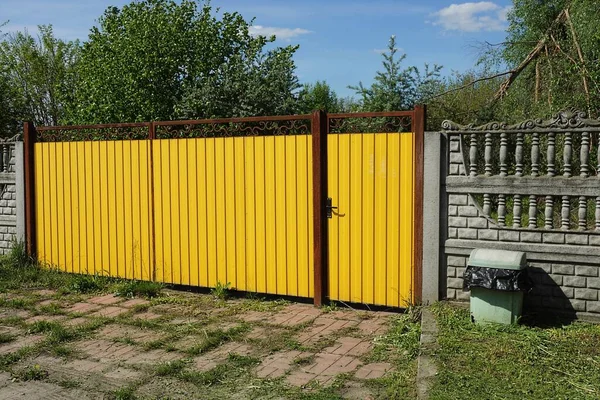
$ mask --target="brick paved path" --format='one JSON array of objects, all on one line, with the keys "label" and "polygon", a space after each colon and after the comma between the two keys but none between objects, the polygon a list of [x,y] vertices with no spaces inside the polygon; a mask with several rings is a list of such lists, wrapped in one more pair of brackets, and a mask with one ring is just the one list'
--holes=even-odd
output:
[{"label": "brick paved path", "polygon": [[[248,372],[240,378],[253,383],[246,385],[233,381],[235,385],[252,387],[268,381],[275,382],[282,387],[310,390],[331,385],[343,377],[343,396],[349,398],[369,398],[371,394],[364,384],[367,380],[380,378],[394,369],[391,363],[370,361],[376,337],[385,334],[391,314],[348,310],[323,311],[308,304],[285,304],[277,307],[244,300],[217,303],[208,295],[181,294],[181,301],[172,291],[166,300],[125,299],[111,294],[92,297],[62,298],[51,290],[35,293],[36,303],[30,307],[18,308],[0,307],[0,337],[6,338],[0,346],[0,356],[8,365],[0,375],[0,399],[22,398],[33,399],[83,399],[110,398],[120,391],[129,390],[140,398],[202,398],[199,382],[211,378],[207,374],[223,365],[248,360]],[[53,331],[58,326],[80,335],[59,343],[51,342]],[[43,376],[31,376],[33,371],[44,371]],[[50,307],[55,307],[52,313],[43,313]]]}]

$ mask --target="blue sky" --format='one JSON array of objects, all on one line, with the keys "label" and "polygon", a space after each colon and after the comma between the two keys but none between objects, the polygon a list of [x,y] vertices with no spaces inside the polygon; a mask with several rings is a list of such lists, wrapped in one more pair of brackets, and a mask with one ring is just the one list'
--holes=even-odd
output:
[{"label": "blue sky", "polygon": [[[486,41],[494,43],[501,42],[505,39],[506,13],[513,2],[505,0],[462,2],[458,1],[426,0],[419,1],[387,0],[212,0],[212,5],[226,11],[238,11],[247,19],[255,18],[253,32],[259,34],[277,34],[279,45],[299,44],[300,48],[296,55],[297,73],[302,82],[327,81],[342,97],[354,94],[347,86],[361,81],[368,85],[381,65],[381,51],[386,48],[390,35],[396,35],[398,48],[407,55],[404,65],[422,67],[424,63],[444,65],[444,74],[450,74],[452,70],[463,71],[473,67],[478,57],[478,43]],[[108,6],[128,4],[131,0],[0,0],[0,21],[9,20],[9,24],[2,28],[5,33],[26,29],[35,33],[37,24],[52,24],[56,35],[64,39],[86,39],[89,29]]]}]

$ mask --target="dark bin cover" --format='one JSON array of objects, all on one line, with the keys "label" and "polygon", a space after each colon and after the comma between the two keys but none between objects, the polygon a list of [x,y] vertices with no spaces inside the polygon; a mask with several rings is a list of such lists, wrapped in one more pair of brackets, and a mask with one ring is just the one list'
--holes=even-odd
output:
[{"label": "dark bin cover", "polygon": [[463,289],[469,289],[476,287],[502,291],[507,291],[511,292],[520,291],[528,292],[533,288],[533,282],[527,273],[527,269],[516,270],[473,266],[468,266],[465,271],[464,276]]}]

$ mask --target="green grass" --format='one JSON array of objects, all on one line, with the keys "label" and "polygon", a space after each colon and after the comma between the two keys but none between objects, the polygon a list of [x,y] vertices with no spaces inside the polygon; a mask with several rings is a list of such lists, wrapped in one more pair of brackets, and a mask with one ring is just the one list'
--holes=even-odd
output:
[{"label": "green grass", "polygon": [[47,370],[42,369],[39,365],[35,364],[37,365],[30,366],[22,370],[17,371],[12,374],[13,379],[24,381],[28,381],[37,380],[35,381],[43,380],[47,378],[49,374]]},{"label": "green grass", "polygon": [[159,364],[156,368],[155,373],[159,376],[176,376],[185,368],[186,364],[185,362],[180,360],[171,361]]},{"label": "green grass", "polygon": [[143,281],[133,280],[125,280],[115,285],[114,289],[116,295],[130,298],[139,297],[154,298],[160,296],[162,290],[164,286],[163,284],[156,282]]},{"label": "green grass", "polygon": [[250,327],[245,324],[225,330],[219,329],[206,331],[205,336],[201,342],[187,351],[188,354],[192,355],[196,355],[207,352],[225,343],[235,340],[240,337],[245,333],[249,331]]},{"label": "green grass", "polygon": [[71,281],[68,287],[71,292],[86,294],[99,292],[105,289],[111,283],[111,279],[106,277],[95,274],[91,275],[85,274],[81,275],[77,274],[72,276]]},{"label": "green grass", "polygon": [[221,300],[225,300],[229,297],[231,288],[231,284],[232,283],[228,282],[225,284],[221,283],[223,282],[218,281],[215,287],[210,290],[211,294],[217,299]]},{"label": "green grass", "polygon": [[134,395],[135,391],[135,387],[125,387],[117,390],[112,393],[112,398],[115,400],[135,400],[137,397]]},{"label": "green grass", "polygon": [[420,308],[412,305],[407,312],[391,319],[387,333],[376,339],[373,351],[362,358],[364,362],[388,362],[394,365],[395,370],[382,378],[366,381],[365,384],[376,394],[376,398],[391,399],[408,399],[416,397],[415,386],[417,367],[417,358],[419,353],[421,328],[420,323]]},{"label": "green grass", "polygon": [[199,386],[212,386],[227,382],[238,378],[244,374],[252,367],[256,365],[260,362],[257,358],[247,356],[243,356],[235,354],[229,354],[226,362],[218,365],[212,369],[204,372],[190,371],[183,371],[177,376],[181,379]]},{"label": "green grass", "polygon": [[11,342],[15,340],[15,337],[12,335],[5,333],[0,333],[0,344],[3,344]]},{"label": "green grass", "polygon": [[[151,298],[159,296],[165,285],[159,283],[133,280],[127,280],[109,277],[98,274],[79,274],[65,273],[52,266],[42,265],[27,255],[23,242],[15,242],[9,254],[0,257],[0,292],[6,292],[12,290],[22,291],[29,289],[57,289],[61,295],[82,294],[105,292],[115,292],[119,295],[126,297],[146,297]],[[13,300],[3,300],[2,306],[17,308],[30,308],[31,304],[19,304],[19,299]]]},{"label": "green grass", "polygon": [[566,326],[542,327],[519,325],[477,325],[470,322],[468,311],[439,302],[432,309],[438,321],[439,330],[437,359],[438,363],[438,375],[430,396],[431,400],[461,398],[490,399],[600,399],[600,326],[582,323],[574,323]]}]

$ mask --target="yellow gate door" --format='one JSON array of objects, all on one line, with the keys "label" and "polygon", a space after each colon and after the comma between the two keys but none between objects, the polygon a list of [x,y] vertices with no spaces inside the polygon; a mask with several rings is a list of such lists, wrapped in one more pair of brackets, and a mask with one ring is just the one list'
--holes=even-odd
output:
[{"label": "yellow gate door", "polygon": [[411,133],[329,133],[328,138],[328,194],[334,207],[328,226],[328,249],[329,253],[328,278],[328,291],[330,300],[398,307],[403,307],[414,300],[415,263],[413,250],[414,242],[415,135]]}]

